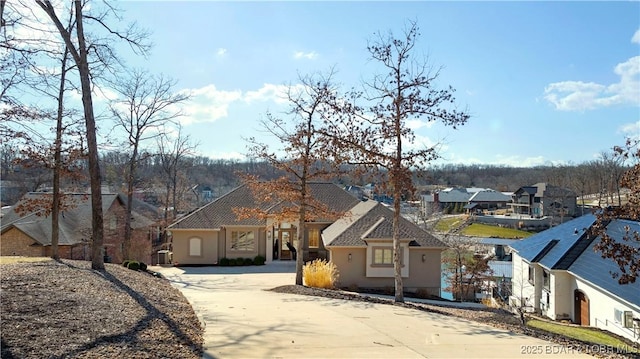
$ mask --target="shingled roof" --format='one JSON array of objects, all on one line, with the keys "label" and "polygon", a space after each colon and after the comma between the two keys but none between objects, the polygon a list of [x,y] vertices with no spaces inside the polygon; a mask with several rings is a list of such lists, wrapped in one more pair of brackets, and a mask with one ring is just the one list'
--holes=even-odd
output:
[{"label": "shingled roof", "polygon": [[[224,226],[234,225],[253,226],[266,226],[265,219],[251,218],[239,220],[234,212],[234,208],[257,208],[273,212],[285,204],[280,202],[268,203],[259,203],[254,197],[252,192],[248,186],[241,185],[216,200],[205,205],[170,225],[168,229],[218,229]],[[330,210],[337,212],[346,212],[360,201],[340,187],[332,183],[318,183],[309,183],[310,193],[315,199],[327,205]]]},{"label": "shingled roof", "polygon": [[[92,212],[90,194],[65,194],[66,199],[74,205],[70,208],[59,213],[59,245],[71,245],[88,240],[91,234],[91,218]],[[51,245],[52,229],[51,216],[38,215],[38,210],[28,213],[17,213],[15,209],[28,201],[41,200],[46,196],[52,196],[47,192],[33,192],[26,195],[2,217],[1,233],[3,233],[12,228],[18,229],[43,246]],[[113,194],[102,194],[102,201],[103,213],[107,212],[114,202],[125,203],[126,199],[123,195]],[[132,226],[138,228],[151,225],[152,221],[134,212]]]},{"label": "shingled roof", "polygon": [[[370,201],[361,202],[351,209],[348,214],[325,229],[322,234],[324,245],[330,247],[334,247],[345,246],[349,247],[358,246],[364,247],[367,245],[366,241],[373,239],[391,239],[393,236],[393,211],[381,204],[375,201],[369,200]],[[445,244],[430,234],[404,218],[400,216],[400,238],[403,240],[410,240],[410,246],[416,246],[434,248],[447,248]]]}]

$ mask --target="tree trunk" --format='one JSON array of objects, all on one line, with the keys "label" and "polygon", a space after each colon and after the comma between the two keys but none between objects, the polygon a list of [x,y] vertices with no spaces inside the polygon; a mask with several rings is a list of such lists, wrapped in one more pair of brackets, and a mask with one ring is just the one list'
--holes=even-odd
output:
[{"label": "tree trunk", "polygon": [[404,303],[404,294],[403,283],[401,274],[402,264],[400,256],[401,250],[399,236],[400,209],[401,195],[398,189],[394,189],[394,201],[393,205],[394,209],[393,222],[393,254],[395,286],[395,302]]},{"label": "tree trunk", "polygon": [[97,144],[96,128],[92,101],[90,77],[90,73],[87,55],[87,50],[84,35],[83,24],[82,1],[74,1],[75,7],[77,26],[76,25],[77,32],[79,56],[76,60],[80,77],[86,129],[87,143],[89,159],[90,184],[91,190],[92,224],[92,269],[97,270],[104,270],[103,245],[103,238],[104,234],[101,185],[101,177]]},{"label": "tree trunk", "polygon": [[306,202],[306,180],[303,175],[301,182],[302,189],[301,192],[302,201],[300,206],[298,222],[299,222],[297,234],[296,259],[296,274],[295,285],[303,285],[303,277],[304,255],[304,251],[306,247],[304,242],[305,238],[305,234]]},{"label": "tree trunk", "polygon": [[130,157],[129,168],[127,178],[127,198],[126,211],[124,221],[124,229],[123,252],[123,260],[132,259],[130,251],[131,247],[131,239],[132,235],[131,222],[133,202],[134,183],[134,179],[136,168],[136,164],[138,153],[137,146],[138,140],[136,140],[131,158]]},{"label": "tree trunk", "polygon": [[68,56],[68,50],[66,46],[61,63],[61,74],[58,97],[58,103],[56,123],[56,137],[54,147],[53,191],[52,206],[52,218],[51,257],[55,260],[59,260],[59,215],[61,198],[60,187],[60,177],[62,169],[61,159],[62,135],[62,126],[64,106],[64,98],[66,74],[66,64]]}]

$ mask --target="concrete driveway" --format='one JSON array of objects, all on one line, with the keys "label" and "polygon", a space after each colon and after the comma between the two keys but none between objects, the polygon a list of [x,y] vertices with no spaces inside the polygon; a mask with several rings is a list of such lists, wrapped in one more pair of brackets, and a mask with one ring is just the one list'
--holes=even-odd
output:
[{"label": "concrete driveway", "polygon": [[295,282],[294,262],[277,262],[265,266],[247,267],[235,267],[149,268],[160,272],[182,291],[204,323],[204,358],[458,358],[591,357],[571,348],[458,318],[397,307],[389,305],[275,293],[263,290]]}]

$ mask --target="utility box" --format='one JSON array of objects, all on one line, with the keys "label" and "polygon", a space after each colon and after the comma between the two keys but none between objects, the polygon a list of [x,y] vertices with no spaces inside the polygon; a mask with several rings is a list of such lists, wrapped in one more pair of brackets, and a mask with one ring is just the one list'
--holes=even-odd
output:
[{"label": "utility box", "polygon": [[157,252],[158,260],[158,265],[171,265],[172,263],[172,253],[168,250],[160,250]]}]

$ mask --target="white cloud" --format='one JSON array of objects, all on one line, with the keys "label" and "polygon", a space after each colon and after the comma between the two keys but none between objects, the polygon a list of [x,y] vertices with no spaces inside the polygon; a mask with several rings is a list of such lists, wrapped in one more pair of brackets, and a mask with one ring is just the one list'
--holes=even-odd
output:
[{"label": "white cloud", "polygon": [[552,83],[545,88],[545,93],[544,98],[555,106],[556,110],[569,111],[581,111],[616,105],[629,105],[640,106],[640,56],[635,56],[624,62],[616,65],[613,72],[621,78],[617,83],[606,85],[592,82],[574,81],[568,81]]},{"label": "white cloud", "polygon": [[185,116],[180,119],[182,124],[187,125],[197,123],[213,122],[228,115],[228,108],[231,103],[241,100],[242,96],[242,92],[238,90],[232,91],[217,90],[214,84],[196,89],[189,89],[183,90],[180,92],[191,94],[191,99],[183,105]]},{"label": "white cloud", "polygon": [[226,55],[227,53],[227,49],[225,48],[218,48],[216,52],[216,54],[218,57],[222,57]]},{"label": "white cloud", "polygon": [[228,152],[213,151],[209,151],[206,153],[202,153],[203,156],[216,159],[232,160],[236,160],[243,161],[247,159],[246,155],[234,151]]},{"label": "white cloud", "polygon": [[640,44],[640,29],[638,29],[633,36],[631,40],[632,43],[636,43]]},{"label": "white cloud", "polygon": [[307,52],[299,51],[295,51],[294,54],[294,58],[297,59],[307,59],[312,60],[316,59],[319,55],[315,51]]},{"label": "white cloud", "polygon": [[636,121],[638,122],[625,124],[619,127],[618,132],[622,133],[626,137],[627,137],[640,140],[640,120]]},{"label": "white cloud", "polygon": [[425,127],[429,128],[433,126],[434,122],[430,122],[424,121],[417,119],[406,120],[406,126],[412,130],[416,130],[420,128]]},{"label": "white cloud", "polygon": [[[244,101],[250,103],[260,101],[272,101],[278,104],[283,104],[288,102],[287,97],[287,91],[289,90],[289,86],[285,85],[268,84],[264,84],[260,89],[253,91],[247,91],[244,96]],[[303,85],[296,85],[291,89],[294,93],[303,89]]]}]

